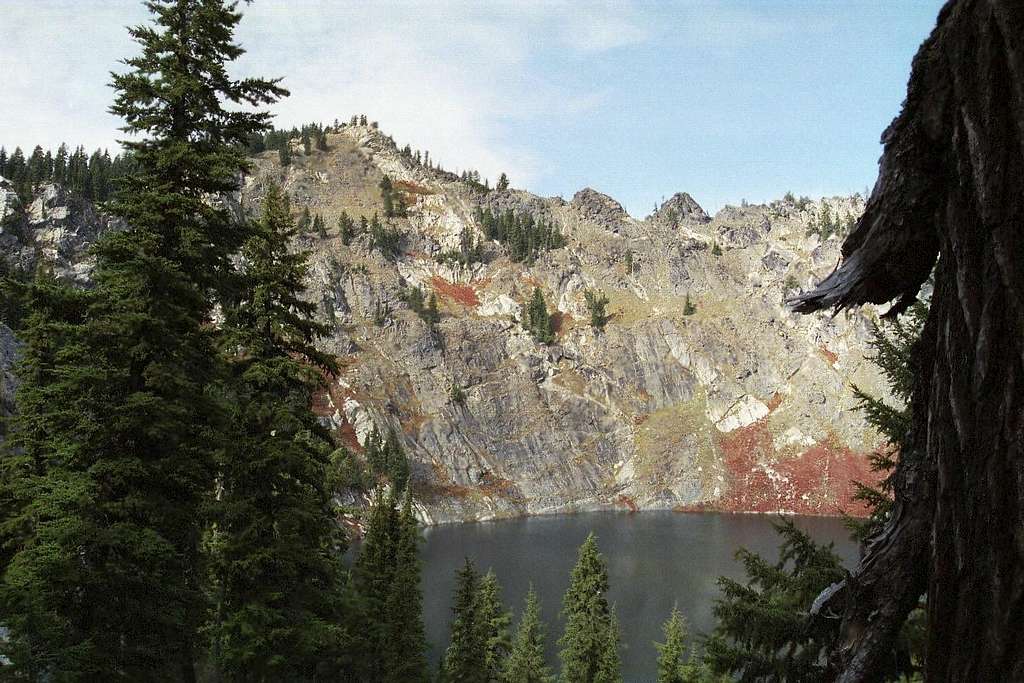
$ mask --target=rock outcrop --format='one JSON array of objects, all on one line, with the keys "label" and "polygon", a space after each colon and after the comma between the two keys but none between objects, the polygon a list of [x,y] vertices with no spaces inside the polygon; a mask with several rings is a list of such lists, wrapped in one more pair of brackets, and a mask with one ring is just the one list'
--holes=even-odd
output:
[{"label": "rock outcrop", "polygon": [[[373,427],[396,430],[412,459],[412,480],[425,519],[436,522],[614,507],[835,513],[852,507],[850,478],[870,479],[865,454],[877,446],[879,438],[853,410],[851,383],[882,393],[882,381],[864,356],[870,328],[867,312],[832,319],[795,316],[783,306],[784,298],[826,274],[838,259],[838,236],[823,241],[807,228],[825,202],[833,213],[862,211],[860,197],[827,199],[797,208],[790,203],[724,209],[711,219],[687,193],[676,194],[646,220],[634,219],[612,198],[585,188],[569,202],[517,190],[487,191],[452,174],[418,165],[373,127],[346,126],[328,135],[329,151],[295,152],[291,165],[282,169],[274,152],[260,155],[233,206],[253,214],[270,180],[289,192],[295,209],[322,214],[329,229],[327,237],[303,236],[300,246],[310,252],[309,294],[332,330],[322,347],[339,357],[341,371],[314,407],[355,453]],[[110,222],[45,186],[27,206],[10,209],[19,230],[4,256],[37,253],[56,262],[65,277],[79,279],[88,273],[84,245]],[[477,207],[530,213],[559,225],[567,246],[542,253],[530,264],[511,262],[501,244],[486,240],[474,218]],[[336,235],[337,217],[384,214],[378,184],[386,173],[408,206],[408,216],[386,220],[404,234],[399,255],[391,260],[372,249],[369,235],[359,235],[346,247]],[[522,305],[536,286],[542,288],[558,332],[552,345],[539,344],[521,328]],[[402,291],[415,284],[438,297],[442,320],[432,328],[403,302]],[[486,263],[461,265],[446,258],[467,228],[482,244]],[[599,289],[608,297],[611,319],[602,331],[590,327],[585,292]]]}]

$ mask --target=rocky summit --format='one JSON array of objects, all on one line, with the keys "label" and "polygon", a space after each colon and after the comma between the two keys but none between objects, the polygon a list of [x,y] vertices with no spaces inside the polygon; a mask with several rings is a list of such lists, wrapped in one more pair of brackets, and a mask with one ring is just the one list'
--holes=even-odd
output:
[{"label": "rocky summit", "polygon": [[[282,167],[277,151],[258,155],[239,195],[228,200],[240,214],[254,214],[271,180],[284,187],[295,210],[322,216],[324,229],[301,236],[296,247],[310,252],[309,293],[332,331],[321,346],[338,358],[341,369],[314,407],[342,443],[358,454],[372,428],[396,432],[411,459],[413,485],[422,517],[432,523],[606,508],[857,513],[851,480],[873,481],[865,456],[880,445],[880,437],[854,409],[853,384],[884,397],[884,383],[870,360],[871,312],[799,317],[786,309],[785,300],[830,273],[839,260],[840,236],[819,230],[824,213],[850,221],[864,210],[860,196],[798,201],[790,196],[767,205],[726,207],[711,218],[686,192],[675,194],[644,220],[632,217],[612,198],[587,187],[567,201],[513,189],[490,189],[474,181],[422,164],[374,126],[349,125],[331,129],[325,150],[304,151],[294,140],[290,164]],[[0,249],[8,264],[33,269],[44,259],[58,276],[87,286],[91,263],[87,248],[102,231],[115,227],[103,212],[54,185],[44,185],[25,203],[0,179]],[[515,262],[506,245],[486,237],[480,211],[526,216],[557,228],[565,244]],[[539,287],[552,314],[554,341],[542,344],[525,328],[526,304]],[[337,219],[377,215],[394,237],[395,249],[383,249],[368,230],[343,241]],[[10,410],[16,339],[0,325],[0,410]],[[440,318],[435,323],[415,311],[407,293],[415,286],[437,299]],[[609,319],[603,328],[592,327],[586,292],[606,296]],[[393,201],[405,207],[404,216],[387,218],[380,186],[387,175]],[[456,259],[469,237],[479,258]]]}]

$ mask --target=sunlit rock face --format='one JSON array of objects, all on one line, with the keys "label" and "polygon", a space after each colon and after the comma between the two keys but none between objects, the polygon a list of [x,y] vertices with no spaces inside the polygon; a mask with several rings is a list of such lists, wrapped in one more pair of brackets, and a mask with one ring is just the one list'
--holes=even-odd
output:
[{"label": "sunlit rock face", "polygon": [[[328,134],[329,149],[306,156],[296,146],[290,167],[280,167],[276,152],[260,154],[230,208],[253,216],[270,181],[281,184],[299,212],[303,206],[324,217],[329,234],[302,236],[296,246],[310,253],[309,293],[332,332],[320,344],[340,360],[340,371],[313,406],[341,442],[356,452],[374,426],[399,433],[413,462],[413,483],[424,519],[436,522],[615,507],[833,513],[856,510],[849,480],[870,480],[865,454],[879,446],[880,438],[853,409],[852,383],[884,396],[884,385],[866,356],[871,323],[867,313],[797,317],[785,308],[784,300],[830,272],[839,258],[839,236],[823,240],[810,230],[826,205],[837,218],[857,217],[863,208],[860,196],[726,208],[710,218],[690,195],[678,192],[644,220],[632,217],[612,198],[588,188],[571,198],[543,198],[518,189],[491,191],[403,156],[390,138],[374,128],[348,125]],[[90,267],[86,247],[111,221],[52,185],[21,204],[0,184],[0,208],[8,217],[0,237],[6,261],[52,260],[64,278],[86,284]],[[486,239],[474,215],[478,208],[525,213],[558,224],[567,246],[542,253],[530,264],[511,262],[502,246]],[[378,184],[386,173],[408,207],[407,217],[386,219],[404,234],[397,258],[384,258],[364,233],[343,246],[335,227],[342,211],[357,219],[384,213]],[[539,344],[523,328],[524,305],[539,286],[557,326],[554,344]],[[403,288],[413,285],[437,296],[442,318],[434,331],[402,301]],[[462,265],[448,258],[467,229],[481,243],[485,262]],[[603,330],[592,329],[584,293],[598,289],[608,297],[611,318]]]}]

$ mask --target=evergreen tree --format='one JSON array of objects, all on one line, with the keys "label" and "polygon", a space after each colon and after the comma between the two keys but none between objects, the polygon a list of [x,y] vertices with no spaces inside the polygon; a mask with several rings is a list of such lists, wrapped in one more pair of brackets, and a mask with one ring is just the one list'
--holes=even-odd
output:
[{"label": "evergreen tree", "polygon": [[618,620],[613,606],[610,610],[609,623],[602,640],[597,669],[593,679],[595,683],[623,683],[621,672],[620,643],[620,630]]},{"label": "evergreen tree", "polygon": [[320,214],[316,214],[312,223],[312,229],[319,237],[323,239],[327,237],[326,226],[323,218]]},{"label": "evergreen tree", "polygon": [[663,625],[665,643],[654,643],[659,654],[657,664],[658,668],[657,683],[690,683],[693,679],[693,673],[688,668],[686,661],[686,648],[685,641],[687,632],[685,622],[677,607],[673,607],[670,617]]},{"label": "evergreen tree", "polygon": [[386,633],[383,656],[384,662],[384,674],[382,680],[389,683],[407,683],[426,682],[428,678],[426,656],[427,647],[422,614],[422,596],[420,588],[420,562],[418,553],[419,525],[413,513],[411,492],[406,488],[401,512],[398,522],[398,533],[394,549],[394,571],[385,609]]},{"label": "evergreen tree", "polygon": [[349,245],[355,233],[355,225],[353,220],[344,210],[337,220],[338,233],[343,245]]},{"label": "evergreen tree", "polygon": [[480,578],[471,560],[467,557],[464,566],[457,571],[451,628],[450,643],[445,654],[442,673],[445,683],[486,683],[487,679],[483,662],[486,645],[481,636],[477,614],[478,602],[477,597]]},{"label": "evergreen tree", "polygon": [[[89,296],[87,314],[63,338],[58,352],[60,382],[74,382],[63,402],[69,410],[33,448],[47,466],[34,487],[32,526],[17,540],[0,589],[13,644],[31,642],[30,659],[21,670],[57,672],[65,679],[112,680],[194,679],[196,630],[205,612],[200,584],[199,543],[203,527],[201,512],[213,489],[215,456],[222,443],[224,411],[207,390],[221,376],[208,292],[229,290],[232,253],[241,245],[244,229],[208,198],[237,190],[248,134],[266,127],[267,115],[252,109],[285,93],[270,80],[230,80],[224,67],[243,51],[231,41],[240,16],[230,5],[214,0],[157,0],[149,4],[155,24],[130,29],[142,53],[126,61],[129,72],[113,76],[117,95],[111,111],[123,118],[136,170],[126,181],[110,209],[131,228],[107,234],[96,245],[95,289]],[[30,404],[17,417],[27,425],[41,418]]]},{"label": "evergreen tree", "polygon": [[585,299],[590,317],[590,323],[593,328],[601,331],[605,326],[610,318],[606,311],[606,308],[609,301],[606,295],[602,292],[596,292],[589,289],[585,291]]},{"label": "evergreen tree", "polygon": [[310,135],[308,127],[304,126],[302,130],[301,137],[301,143],[303,147],[303,152],[305,156],[309,156],[312,150],[311,146],[311,142]]},{"label": "evergreen tree", "polygon": [[385,496],[383,488],[378,487],[375,492],[364,537],[352,571],[352,579],[359,601],[360,610],[355,644],[360,654],[357,680],[379,681],[384,679],[390,629],[387,619],[389,597],[395,577],[396,540],[399,534],[400,523],[393,492]]},{"label": "evergreen tree", "polygon": [[696,313],[696,305],[692,301],[688,293],[687,293],[684,304],[683,315],[688,316],[692,315]]},{"label": "evergreen tree", "polygon": [[335,527],[330,508],[330,493],[324,486],[331,445],[329,435],[309,408],[313,392],[322,385],[321,372],[335,372],[335,361],[312,346],[328,329],[313,319],[317,307],[303,298],[307,254],[288,251],[296,232],[287,197],[272,185],[263,202],[263,216],[241,250],[247,268],[243,276],[245,300],[225,308],[225,348],[239,350],[231,359],[227,395],[231,407],[232,436],[221,464],[211,558],[215,610],[208,631],[216,665],[228,680],[311,679],[342,652],[341,569]]},{"label": "evergreen tree", "polygon": [[511,647],[509,628],[511,623],[511,613],[506,610],[501,598],[501,587],[493,570],[489,570],[480,580],[476,598],[476,615],[479,640],[484,646],[482,663],[484,678],[488,683],[500,683],[502,671]]},{"label": "evergreen tree", "polygon": [[500,191],[508,190],[509,186],[509,179],[505,173],[501,173],[497,182],[496,189]]},{"label": "evergreen tree", "polygon": [[291,162],[291,151],[289,142],[286,140],[278,150],[279,162],[282,167],[290,166]]},{"label": "evergreen tree", "polygon": [[526,600],[525,608],[513,640],[511,650],[505,664],[503,676],[504,683],[554,683],[554,677],[546,663],[544,653],[545,629],[540,617],[540,609],[537,596],[531,584]]},{"label": "evergreen tree", "polygon": [[[614,625],[606,594],[609,587],[606,563],[598,550],[595,536],[591,533],[579,550],[577,562],[571,574],[570,585],[563,599],[563,613],[566,623],[564,634],[559,641],[562,666],[561,679],[567,683],[597,683],[599,675],[609,677],[612,673],[611,668],[614,663],[611,650],[615,650],[616,659],[618,634],[611,632]],[[616,646],[610,646],[613,638]]]},{"label": "evergreen tree", "polygon": [[532,297],[527,306],[524,323],[527,330],[540,343],[549,344],[554,341],[554,326],[540,287],[535,287]]},{"label": "evergreen tree", "polygon": [[298,234],[303,235],[307,234],[310,230],[313,224],[311,212],[307,206],[303,208],[296,225],[296,230]]},{"label": "evergreen tree", "polygon": [[741,680],[819,681],[826,677],[822,656],[829,644],[830,635],[813,632],[806,628],[806,612],[821,591],[845,577],[845,572],[831,545],[823,546],[815,543],[790,520],[784,519],[774,526],[783,538],[778,563],[771,563],[745,549],[738,550],[737,557],[743,562],[748,578],[747,585],[721,576],[718,581],[721,593],[713,608],[718,625],[706,644],[705,660],[717,673],[738,675]]}]

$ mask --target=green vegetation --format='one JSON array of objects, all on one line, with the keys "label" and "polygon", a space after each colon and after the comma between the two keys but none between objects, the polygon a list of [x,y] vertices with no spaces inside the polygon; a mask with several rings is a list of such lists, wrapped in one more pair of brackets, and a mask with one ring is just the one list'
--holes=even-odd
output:
[{"label": "green vegetation", "polygon": [[400,252],[403,236],[399,229],[389,224],[383,224],[375,213],[368,227],[365,224],[365,216],[362,220],[361,232],[369,231],[371,248],[381,253],[385,258],[392,259],[396,258]]},{"label": "green vegetation", "polygon": [[96,202],[105,202],[113,196],[121,186],[124,177],[134,172],[135,162],[131,153],[111,157],[107,151],[98,149],[88,156],[81,145],[71,153],[66,145],[61,143],[55,155],[49,150],[44,152],[41,146],[36,146],[30,157],[26,158],[20,147],[16,147],[9,157],[5,149],[0,147],[0,175],[10,180],[16,193],[23,202],[28,202],[41,184],[52,182],[61,185],[74,195]]},{"label": "green vegetation", "polygon": [[396,191],[389,176],[384,175],[379,184],[379,188],[381,192],[381,196],[384,207],[384,215],[389,218],[406,216],[407,210],[403,196],[401,192]]},{"label": "green vegetation", "polygon": [[723,252],[720,246],[716,240],[713,244],[711,252],[713,256],[721,256]]},{"label": "green vegetation", "polygon": [[[809,625],[807,616],[813,602],[824,589],[846,577],[846,573],[830,546],[818,545],[786,519],[775,526],[783,538],[777,563],[771,563],[744,549],[737,554],[745,567],[748,579],[746,584],[720,577],[721,596],[714,609],[718,624],[706,644],[704,663],[716,673],[737,676],[742,680],[782,679],[796,681],[818,681],[828,676],[825,657],[839,637],[837,620],[817,620]],[[920,336],[928,308],[918,302],[902,318],[875,326],[872,345],[876,352],[873,359],[888,380],[891,393],[903,405],[897,408],[854,388],[867,422],[875,427],[888,439],[890,449],[870,455],[873,470],[884,473],[892,471],[911,423],[909,403],[914,383],[912,351]],[[913,612],[891,645],[891,665],[885,673],[886,681],[918,676],[923,660],[924,611],[920,607]],[[871,512],[866,520],[847,520],[855,539],[863,541],[880,531],[892,511],[892,481],[887,477],[878,487],[860,484],[855,498],[866,503]]]},{"label": "green vegetation", "polygon": [[562,665],[562,680],[571,683],[602,683],[621,680],[619,672],[619,634],[613,608],[607,603],[606,594],[609,588],[606,562],[598,550],[595,536],[591,533],[579,550],[577,562],[571,574],[570,585],[563,599],[563,614],[566,622],[565,631],[559,642]]},{"label": "green vegetation", "polygon": [[696,305],[692,301],[688,293],[685,299],[683,311],[683,315],[688,316],[695,314],[697,310]]},{"label": "green vegetation", "polygon": [[213,505],[213,523],[207,547],[213,605],[211,620],[204,629],[216,668],[229,680],[311,678],[344,649],[346,635],[342,625],[342,572],[336,526],[330,515],[330,493],[324,485],[331,446],[329,435],[309,409],[312,392],[322,385],[321,371],[336,372],[335,361],[312,346],[328,329],[314,321],[315,305],[302,299],[306,254],[289,251],[289,243],[296,233],[286,196],[272,186],[263,202],[263,215],[241,250],[246,264],[243,287],[251,296],[225,310],[223,345],[229,360],[229,376],[225,390],[232,433],[218,465],[218,495]]},{"label": "green vegetation", "polygon": [[828,204],[823,204],[820,213],[816,219],[812,219],[808,225],[806,234],[809,236],[813,234],[818,235],[823,241],[834,235],[844,236],[848,234],[856,223],[856,219],[852,215],[848,213],[841,219],[838,215],[834,216]]},{"label": "green vegetation", "polygon": [[384,477],[391,482],[396,491],[405,489],[409,479],[410,469],[408,459],[394,431],[389,429],[385,439],[376,426],[365,439],[364,446],[365,456],[372,475],[377,478]]},{"label": "green vegetation", "polygon": [[545,628],[540,616],[540,608],[537,596],[531,584],[527,595],[523,614],[514,636],[510,652],[503,671],[503,680],[507,683],[554,683],[555,679],[546,663],[544,656],[545,638]]},{"label": "green vegetation", "polygon": [[219,385],[227,365],[218,352],[218,331],[208,324],[214,306],[209,294],[226,297],[232,277],[232,256],[248,238],[246,227],[235,222],[228,211],[209,204],[208,196],[234,191],[245,165],[245,138],[266,127],[268,115],[237,104],[264,106],[286,93],[273,82],[258,79],[230,80],[224,66],[242,52],[231,40],[240,15],[218,2],[209,2],[184,25],[178,3],[152,3],[153,25],[130,29],[141,53],[125,61],[128,71],[112,77],[116,95],[111,111],[122,118],[134,172],[125,176],[108,208],[131,228],[105,234],[95,246],[94,290],[79,293],[45,281],[33,288],[17,417],[0,484],[4,506],[1,611],[10,633],[4,652],[20,677],[77,680],[166,680],[190,675],[201,650],[200,627],[207,614],[201,541],[229,423],[224,405],[210,388]]},{"label": "green vegetation", "polygon": [[602,291],[595,292],[589,289],[585,291],[585,299],[590,317],[590,323],[593,328],[599,330],[603,330],[611,316],[606,312],[606,308],[609,301]]},{"label": "green vegetation", "polygon": [[544,344],[552,344],[555,338],[554,327],[551,315],[549,314],[543,294],[540,288],[536,286],[530,301],[526,307],[525,317],[522,323],[524,327],[533,337],[537,341]]},{"label": "green vegetation", "polygon": [[496,190],[501,191],[508,190],[510,181],[506,174],[502,172],[499,177],[496,186]]},{"label": "green vegetation", "polygon": [[474,231],[468,226],[462,229],[460,233],[459,249],[440,253],[437,257],[437,261],[441,263],[468,265],[484,261],[482,242],[474,237]]},{"label": "green vegetation", "polygon": [[495,240],[507,247],[511,258],[515,261],[532,262],[537,256],[546,251],[563,247],[567,243],[556,225],[535,218],[529,213],[517,215],[511,210],[495,214],[489,209],[482,210],[478,208],[475,217],[487,238]]},{"label": "green vegetation", "polygon": [[631,275],[635,272],[635,268],[634,257],[632,250],[627,249],[624,256],[624,267],[627,275]]},{"label": "green vegetation", "polygon": [[405,289],[402,293],[402,300],[433,330],[440,320],[440,316],[436,294],[432,292],[429,297],[425,297],[422,289],[417,285]]},{"label": "green vegetation", "polygon": [[337,231],[343,245],[347,246],[351,244],[352,239],[356,236],[356,226],[354,220],[343,210],[337,221]]}]

